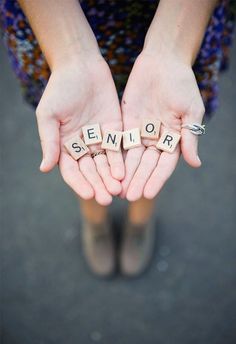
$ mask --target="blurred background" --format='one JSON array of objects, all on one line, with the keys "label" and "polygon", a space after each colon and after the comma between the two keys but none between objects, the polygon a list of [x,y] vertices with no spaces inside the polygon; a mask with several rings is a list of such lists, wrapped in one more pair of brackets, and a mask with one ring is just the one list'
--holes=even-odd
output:
[{"label": "blurred background", "polygon": [[[41,154],[34,112],[22,100],[19,86],[11,70],[4,47],[0,44],[0,67],[1,159],[1,238],[0,242],[1,294],[0,304],[1,320],[1,344],[73,344],[77,343],[132,344],[177,344],[236,344],[236,86],[236,45],[232,51],[230,70],[220,78],[220,108],[207,126],[207,135],[200,138],[200,155],[204,166],[199,170],[193,170],[180,161],[175,173],[162,192],[156,204],[156,226],[157,232],[156,253],[151,266],[147,273],[138,279],[130,280],[117,276],[110,280],[98,280],[90,274],[82,257],[79,233],[80,229],[80,214],[75,196],[63,182],[57,170],[47,175],[41,174],[38,169]],[[111,208],[118,229],[121,225],[121,220],[126,204],[116,199]]]}]

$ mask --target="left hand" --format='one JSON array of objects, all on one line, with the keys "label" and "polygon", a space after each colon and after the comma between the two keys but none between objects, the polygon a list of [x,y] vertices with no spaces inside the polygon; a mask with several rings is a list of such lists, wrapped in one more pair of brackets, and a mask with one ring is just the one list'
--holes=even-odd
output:
[{"label": "left hand", "polygon": [[201,162],[198,156],[198,138],[187,129],[181,129],[181,125],[185,123],[197,123],[201,124],[205,110],[195,77],[193,72],[191,66],[179,60],[173,55],[159,57],[143,51],[138,57],[131,72],[122,100],[122,109],[124,130],[128,130],[136,127],[140,127],[142,118],[156,118],[162,121],[161,131],[165,127],[170,130],[181,134],[181,139],[180,143],[172,154],[165,152],[161,152],[144,148],[154,142],[146,139],[141,141],[146,144],[136,148],[130,149],[127,153],[125,162],[126,174],[122,184],[121,198],[126,196],[129,201],[133,201],[137,200],[143,196],[149,199],[154,198],[159,192],[176,167],[181,151],[186,162],[191,166],[196,168],[201,166]]}]

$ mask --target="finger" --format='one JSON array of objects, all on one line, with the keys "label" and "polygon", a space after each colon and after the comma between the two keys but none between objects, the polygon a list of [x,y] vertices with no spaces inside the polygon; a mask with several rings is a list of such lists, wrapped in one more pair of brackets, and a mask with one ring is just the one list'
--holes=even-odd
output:
[{"label": "finger", "polygon": [[130,149],[127,153],[125,163],[125,176],[122,182],[122,190],[120,196],[122,198],[124,198],[128,189],[130,183],[138,167],[145,148],[144,146],[140,146],[140,147]]},{"label": "finger", "polygon": [[183,128],[181,132],[181,151],[184,159],[191,167],[196,168],[200,167],[201,165],[201,161],[198,155],[198,137],[190,132],[190,130],[188,129]]},{"label": "finger", "polygon": [[59,124],[57,120],[52,116],[45,113],[40,110],[36,110],[37,121],[42,150],[43,154],[43,158],[39,169],[43,172],[48,172],[53,169],[58,162],[59,158],[60,151],[59,136]]},{"label": "finger", "polygon": [[143,154],[141,161],[128,188],[127,194],[126,196],[129,201],[135,201],[141,198],[143,193],[144,187],[156,166],[161,154],[157,149],[149,148],[147,148]]},{"label": "finger", "polygon": [[79,159],[78,163],[81,171],[84,176],[92,186],[94,190],[95,194],[95,198],[98,203],[105,206],[110,204],[112,202],[112,198],[111,196],[105,187],[103,182],[97,171],[95,163],[92,158],[88,156],[85,156],[80,159]]},{"label": "finger", "polygon": [[108,161],[110,166],[111,172],[112,177],[118,180],[122,180],[124,178],[125,172],[125,168],[122,153],[108,150],[106,150],[107,156]]},{"label": "finger", "polygon": [[90,199],[94,197],[94,191],[92,187],[79,170],[78,163],[70,156],[66,153],[62,152],[60,157],[59,166],[61,174],[64,180],[75,192],[78,195],[82,198],[86,200]]},{"label": "finger", "polygon": [[173,172],[176,167],[180,154],[180,150],[179,145],[172,154],[166,152],[162,152],[159,159],[158,163],[152,174],[146,184],[144,188],[144,197],[148,199],[153,199],[160,191]]},{"label": "finger", "polygon": [[94,161],[96,165],[98,173],[99,173],[107,190],[113,195],[118,195],[121,191],[121,183],[117,180],[112,177],[109,164],[108,163],[106,155],[98,155],[94,157]]},{"label": "finger", "polygon": [[[109,163],[112,177],[120,181],[121,180],[123,179],[125,174],[125,170],[123,156],[121,151],[115,151],[109,150],[107,149],[106,151],[108,162]],[[102,128],[103,135],[106,131],[113,131],[111,130],[117,131],[121,131],[122,129],[122,122],[120,121],[108,121],[107,123],[103,123]],[[118,102],[117,107],[116,106],[113,110],[113,114],[115,117],[113,118],[121,118],[121,115],[119,103]],[[106,117],[106,118],[110,118],[110,114],[108,113]]]},{"label": "finger", "polygon": [[[197,168],[201,166],[201,161],[198,155],[198,136],[195,135],[190,132],[190,130],[186,128],[182,128],[181,133],[181,150],[184,160],[192,167]],[[202,101],[194,105],[187,114],[183,116],[182,125],[189,124],[197,123],[201,124],[205,111],[205,109]]]}]

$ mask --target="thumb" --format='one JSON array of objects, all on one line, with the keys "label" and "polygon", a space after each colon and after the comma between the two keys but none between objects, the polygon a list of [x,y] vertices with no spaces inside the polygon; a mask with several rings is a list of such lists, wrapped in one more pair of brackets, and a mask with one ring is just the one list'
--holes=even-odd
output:
[{"label": "thumb", "polygon": [[59,122],[55,118],[40,111],[36,112],[37,117],[38,127],[41,144],[42,149],[43,157],[40,167],[41,172],[48,172],[52,170],[58,162],[59,158],[60,151],[59,138]]},{"label": "thumb", "polygon": [[[198,136],[194,134],[188,129],[186,128],[182,128],[181,133],[181,151],[184,159],[191,167],[196,168],[200,167],[201,165],[201,161],[198,155]],[[196,106],[195,111],[193,106],[191,110],[187,115],[183,116],[182,126],[183,125],[196,123],[201,124],[205,111],[205,109],[202,100],[201,103]]]},{"label": "thumb", "polygon": [[184,160],[193,168],[197,168],[201,166],[201,161],[198,155],[198,136],[195,135],[191,133],[189,129],[183,128],[181,132],[181,149]]}]

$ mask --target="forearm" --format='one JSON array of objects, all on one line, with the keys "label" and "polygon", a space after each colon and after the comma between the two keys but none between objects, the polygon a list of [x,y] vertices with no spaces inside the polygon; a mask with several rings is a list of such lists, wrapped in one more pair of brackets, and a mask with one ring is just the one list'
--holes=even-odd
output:
[{"label": "forearm", "polygon": [[80,54],[85,51],[98,53],[98,46],[94,35],[77,0],[42,0],[38,1],[32,0],[18,0],[20,5],[28,19],[42,50],[51,69],[62,63],[74,54]]},{"label": "forearm", "polygon": [[192,65],[195,60],[203,39],[206,28],[213,10],[218,0],[160,0],[160,2],[154,18],[145,39],[144,50],[149,53],[159,54],[174,54],[178,58],[187,63]]}]

